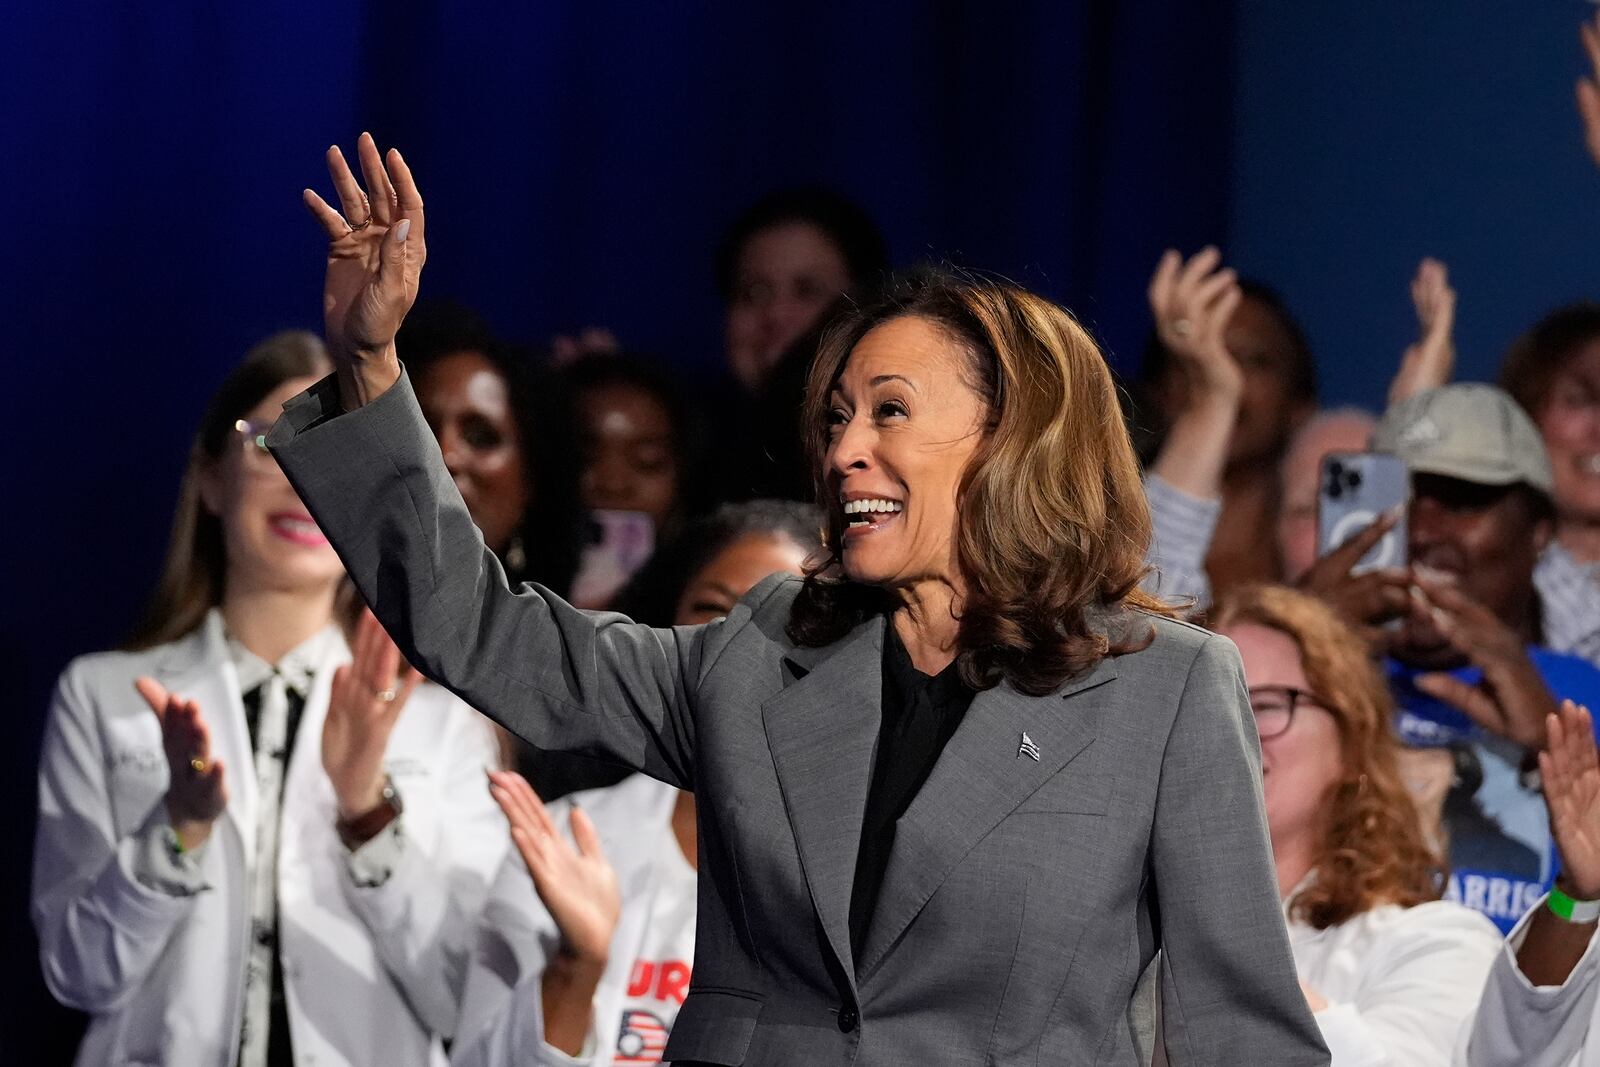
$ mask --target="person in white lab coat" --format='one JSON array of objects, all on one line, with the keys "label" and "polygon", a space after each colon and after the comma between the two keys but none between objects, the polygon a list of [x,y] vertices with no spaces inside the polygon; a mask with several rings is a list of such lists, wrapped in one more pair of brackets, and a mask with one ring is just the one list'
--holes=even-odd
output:
[{"label": "person in white lab coat", "polygon": [[1440,860],[1426,845],[1417,810],[1399,775],[1391,699],[1363,641],[1321,601],[1284,587],[1256,586],[1232,591],[1219,605],[1210,622],[1239,647],[1261,743],[1266,812],[1290,940],[1303,990],[1337,1067],[1390,1064],[1420,1067],[1447,1065],[1477,1001],[1501,938],[1485,916],[1440,898]]},{"label": "person in white lab coat", "polygon": [[443,1040],[454,1027],[474,916],[505,850],[503,824],[483,782],[497,755],[488,723],[438,686],[420,685],[370,613],[354,625],[353,660],[336,605],[344,578],[341,565],[261,441],[284,401],[330,369],[320,342],[307,333],[271,337],[253,350],[213,396],[191,451],[166,566],[148,615],[124,650],[79,657],[62,674],[50,712],[39,771],[40,807],[31,896],[44,976],[57,999],[92,1016],[77,1062],[232,1067],[287,1063],[398,1067],[443,1063]]},{"label": "person in white lab coat", "polygon": [[[543,805],[527,782],[514,773],[494,774],[494,796],[504,810],[518,851],[507,857],[495,881],[468,977],[452,1064],[456,1067],[605,1067],[659,1062],[677,1012],[688,992],[694,955],[698,854],[694,796],[640,774]],[[819,549],[820,513],[806,504],[754,501],[725,507],[690,526],[661,550],[623,593],[619,607],[635,618],[658,624],[694,625],[725,615],[749,589],[772,572],[798,573],[808,554]]]}]

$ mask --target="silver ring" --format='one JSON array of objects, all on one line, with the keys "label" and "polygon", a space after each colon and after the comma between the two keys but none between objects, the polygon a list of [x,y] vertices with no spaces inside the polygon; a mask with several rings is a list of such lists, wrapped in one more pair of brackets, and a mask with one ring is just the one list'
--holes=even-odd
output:
[{"label": "silver ring", "polygon": [[384,703],[391,703],[397,699],[397,692],[393,687],[374,692],[375,698]]},{"label": "silver ring", "polygon": [[1181,339],[1185,339],[1192,335],[1194,331],[1194,323],[1190,320],[1185,318],[1181,318],[1174,321],[1170,324],[1170,328],[1175,336]]}]

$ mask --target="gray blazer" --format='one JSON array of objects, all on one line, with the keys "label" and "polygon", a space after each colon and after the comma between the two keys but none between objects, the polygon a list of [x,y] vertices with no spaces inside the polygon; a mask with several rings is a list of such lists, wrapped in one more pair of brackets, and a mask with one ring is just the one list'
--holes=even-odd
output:
[{"label": "gray blazer", "polygon": [[[1004,684],[979,694],[898,828],[878,905],[860,958],[851,953],[848,906],[880,713],[883,620],[871,620],[829,648],[797,648],[784,634],[798,580],[768,578],[721,622],[657,630],[613,614],[580,612],[537,585],[512,592],[459,497],[406,378],[360,411],[343,415],[332,378],[291,400],[268,442],[373,609],[414,665],[536,746],[606,757],[698,794],[701,893],[694,975],[667,1048],[668,1059],[730,1065],[1137,1064],[1138,978],[1162,949],[1162,1028],[1172,1064],[1317,1065],[1329,1061],[1296,979],[1279,904],[1260,790],[1258,747],[1233,646],[1185,623],[1151,618],[1156,637],[1144,651],[1108,659],[1047,697],[1029,697]],[[1024,733],[1037,746],[1038,760],[1021,752]]]}]

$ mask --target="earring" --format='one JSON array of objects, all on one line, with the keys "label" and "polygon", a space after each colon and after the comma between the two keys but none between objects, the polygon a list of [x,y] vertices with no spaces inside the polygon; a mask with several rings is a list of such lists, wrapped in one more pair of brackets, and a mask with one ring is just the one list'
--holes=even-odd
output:
[{"label": "earring", "polygon": [[512,535],[504,556],[504,566],[507,571],[519,574],[528,566],[520,531]]}]

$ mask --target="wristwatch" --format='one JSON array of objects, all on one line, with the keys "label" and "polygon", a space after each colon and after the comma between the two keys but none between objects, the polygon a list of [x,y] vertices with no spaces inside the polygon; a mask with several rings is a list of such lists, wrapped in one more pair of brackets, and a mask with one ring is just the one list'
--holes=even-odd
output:
[{"label": "wristwatch", "polygon": [[1551,886],[1546,905],[1552,913],[1569,923],[1578,924],[1593,923],[1600,919],[1600,900],[1577,900],[1555,885]]},{"label": "wristwatch", "polygon": [[373,838],[403,813],[403,804],[391,778],[386,774],[383,782],[379,803],[368,811],[349,819],[339,818],[335,824],[338,836],[347,849],[353,851]]}]

